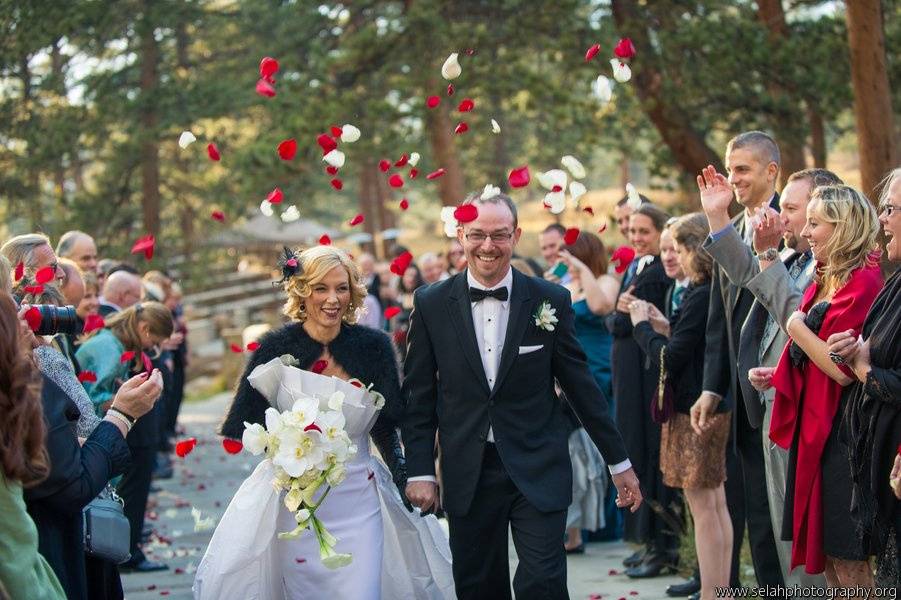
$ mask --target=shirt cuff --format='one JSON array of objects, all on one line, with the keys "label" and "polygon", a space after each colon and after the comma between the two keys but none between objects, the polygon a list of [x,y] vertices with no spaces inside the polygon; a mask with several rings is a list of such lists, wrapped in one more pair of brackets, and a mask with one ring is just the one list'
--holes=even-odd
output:
[{"label": "shirt cuff", "polygon": [[608,466],[611,475],[616,475],[624,472],[632,468],[631,460],[627,459],[621,462]]},{"label": "shirt cuff", "polygon": [[419,481],[426,481],[434,483],[437,483],[437,477],[429,475],[425,475],[421,476],[410,477],[406,479],[408,484],[412,482]]},{"label": "shirt cuff", "polygon": [[711,232],[709,238],[714,242],[715,242],[725,235],[729,229],[733,227],[732,223],[723,228],[715,232]]},{"label": "shirt cuff", "polygon": [[707,394],[714,396],[719,400],[723,400],[723,395],[709,390],[703,390],[702,393]]}]

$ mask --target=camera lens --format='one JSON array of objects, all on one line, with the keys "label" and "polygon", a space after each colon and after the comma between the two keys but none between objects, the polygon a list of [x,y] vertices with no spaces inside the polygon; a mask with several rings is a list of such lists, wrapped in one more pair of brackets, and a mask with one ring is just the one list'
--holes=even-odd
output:
[{"label": "camera lens", "polygon": [[40,325],[35,332],[36,335],[48,336],[62,333],[75,335],[81,333],[82,327],[76,313],[75,306],[35,305],[41,315],[41,320]]}]

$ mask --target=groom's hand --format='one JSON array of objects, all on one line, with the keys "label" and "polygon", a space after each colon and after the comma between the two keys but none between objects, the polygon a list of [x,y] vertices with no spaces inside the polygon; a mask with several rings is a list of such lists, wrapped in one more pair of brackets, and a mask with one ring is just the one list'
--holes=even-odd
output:
[{"label": "groom's hand", "polygon": [[616,500],[616,505],[621,508],[629,506],[632,513],[636,512],[642,503],[643,499],[638,479],[633,468],[627,470],[618,474],[612,475],[612,479],[618,493]]},{"label": "groom's hand", "polygon": [[419,507],[424,517],[439,508],[438,486],[435,482],[427,481],[414,481],[407,483],[406,490],[406,495],[412,505]]}]

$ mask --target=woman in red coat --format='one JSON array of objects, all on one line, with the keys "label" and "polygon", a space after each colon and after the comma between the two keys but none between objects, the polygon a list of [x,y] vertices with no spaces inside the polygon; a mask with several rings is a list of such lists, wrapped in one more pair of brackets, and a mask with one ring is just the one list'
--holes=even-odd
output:
[{"label": "woman in red coat", "polygon": [[790,450],[782,538],[792,541],[791,569],[803,564],[809,574],[824,572],[830,587],[873,586],[872,572],[867,562],[869,543],[858,535],[856,523],[851,519],[851,479],[848,448],[839,434],[846,393],[855,376],[848,366],[831,361],[826,341],[832,333],[849,330],[860,331],[867,313],[883,284],[878,262],[877,237],[879,226],[876,211],[868,199],[850,186],[822,186],[815,190],[807,209],[807,224],[801,234],[808,241],[817,264],[816,277],[805,293],[799,310],[791,315],[784,326],[790,338],[772,380],[776,390],[770,436],[775,443]]}]

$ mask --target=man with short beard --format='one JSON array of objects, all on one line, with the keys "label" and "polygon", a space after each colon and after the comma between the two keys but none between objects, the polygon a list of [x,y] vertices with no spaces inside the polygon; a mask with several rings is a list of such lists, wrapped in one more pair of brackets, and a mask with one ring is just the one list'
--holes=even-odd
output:
[{"label": "man with short beard", "polygon": [[[781,534],[784,506],[788,452],[769,442],[768,435],[775,390],[758,392],[751,384],[747,373],[754,372],[756,377],[771,378],[788,338],[780,326],[799,305],[805,291],[812,281],[815,263],[811,260],[808,242],[799,235],[806,222],[806,208],[813,190],[820,186],[842,184],[841,179],[830,171],[823,169],[807,169],[791,174],[780,198],[780,213],[768,209],[753,233],[753,244],[756,257],[731,228],[706,248],[733,283],[752,292],[756,298],[741,332],[738,362],[739,380],[744,398],[757,398],[763,409],[762,437],[768,496],[774,531],[777,540]],[[809,575],[799,569],[789,574],[791,542],[776,541],[786,585],[813,585],[824,587],[825,581],[822,576]],[[727,208],[708,201],[704,208],[710,218],[721,220]],[[785,241],[786,250],[779,252],[779,240]]]}]

